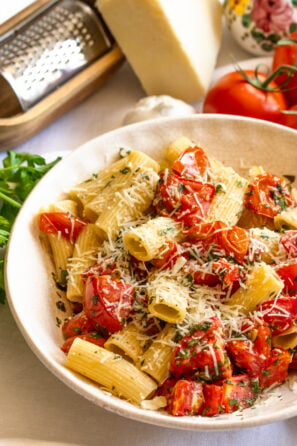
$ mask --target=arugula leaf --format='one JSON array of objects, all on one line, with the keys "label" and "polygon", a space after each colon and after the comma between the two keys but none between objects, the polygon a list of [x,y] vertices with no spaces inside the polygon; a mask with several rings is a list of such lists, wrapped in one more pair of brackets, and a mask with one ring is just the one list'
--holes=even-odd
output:
[{"label": "arugula leaf", "polygon": [[13,151],[8,151],[6,156],[3,160],[0,169],[0,303],[5,304],[4,273],[4,260],[1,256],[1,249],[6,247],[8,242],[11,228],[18,213],[24,201],[33,188],[46,172],[52,168],[62,157],[57,157],[54,161],[47,163],[45,159],[41,156],[24,152],[20,153]]}]

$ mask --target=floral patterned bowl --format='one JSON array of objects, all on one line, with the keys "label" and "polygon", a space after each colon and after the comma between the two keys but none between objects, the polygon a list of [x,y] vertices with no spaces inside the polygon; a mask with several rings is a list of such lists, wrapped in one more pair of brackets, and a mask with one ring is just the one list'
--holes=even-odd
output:
[{"label": "floral patterned bowl", "polygon": [[278,40],[297,30],[297,0],[224,0],[224,12],[226,19],[227,25],[237,42],[247,51],[254,55],[262,56],[272,54],[274,48]]}]

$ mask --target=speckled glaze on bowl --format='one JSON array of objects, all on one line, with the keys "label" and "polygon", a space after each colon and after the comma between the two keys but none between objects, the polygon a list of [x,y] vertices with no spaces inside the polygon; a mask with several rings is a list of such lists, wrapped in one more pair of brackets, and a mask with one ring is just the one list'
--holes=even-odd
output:
[{"label": "speckled glaze on bowl", "polygon": [[297,30],[297,0],[292,0],[224,0],[224,13],[227,25],[233,36],[242,48],[254,55],[263,56],[271,55],[278,40],[283,37],[287,37],[291,33]]},{"label": "speckled glaze on bowl", "polygon": [[124,127],[96,138],[74,151],[55,166],[39,183],[31,193],[20,211],[13,228],[6,256],[5,278],[9,304],[14,317],[25,339],[33,351],[48,369],[74,391],[101,407],[126,417],[148,423],[167,427],[192,430],[214,430],[233,429],[270,423],[297,415],[297,395],[285,384],[275,390],[270,398],[245,411],[211,418],[200,417],[173,417],[163,413],[144,410],[101,390],[99,386],[64,367],[65,356],[60,349],[62,339],[60,331],[56,325],[52,284],[45,255],[39,242],[35,218],[41,206],[45,206],[62,197],[63,193],[115,159],[120,147],[141,150],[159,159],[168,143],[182,135],[187,136],[205,149],[207,153],[232,166],[243,175],[251,164],[262,165],[274,173],[296,175],[297,145],[297,132],[281,126],[263,121],[232,116],[200,114],[178,119],[165,119],[147,121]]}]

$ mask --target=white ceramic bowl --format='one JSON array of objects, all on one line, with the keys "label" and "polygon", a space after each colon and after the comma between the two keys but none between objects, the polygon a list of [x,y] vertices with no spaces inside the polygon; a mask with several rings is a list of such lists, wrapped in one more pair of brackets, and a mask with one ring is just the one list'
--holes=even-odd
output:
[{"label": "white ceramic bowl", "polygon": [[173,417],[162,413],[143,410],[100,390],[99,386],[65,368],[63,364],[65,357],[60,348],[62,340],[60,332],[57,328],[52,302],[52,286],[45,257],[39,242],[35,219],[40,207],[52,203],[73,185],[86,178],[92,173],[114,160],[120,147],[142,150],[159,159],[168,143],[182,135],[187,136],[205,149],[207,153],[217,157],[227,165],[231,165],[241,173],[252,164],[263,165],[274,173],[296,175],[297,145],[297,132],[277,125],[258,120],[222,115],[194,115],[189,117],[174,119],[164,119],[139,123],[125,127],[101,136],[87,143],[67,156],[43,178],[27,199],[20,212],[13,228],[6,259],[6,284],[9,304],[15,319],[26,341],[45,366],[72,389],[98,405],[123,416],[145,422],[168,427],[196,430],[209,430],[230,429],[264,424],[288,418],[297,415],[297,396],[286,384],[276,389],[274,397],[240,413],[219,416],[214,418],[196,417]]}]

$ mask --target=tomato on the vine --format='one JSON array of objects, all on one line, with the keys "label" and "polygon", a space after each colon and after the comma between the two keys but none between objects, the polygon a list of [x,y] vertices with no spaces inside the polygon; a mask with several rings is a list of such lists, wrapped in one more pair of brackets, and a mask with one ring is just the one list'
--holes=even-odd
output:
[{"label": "tomato on the vine", "polygon": [[[291,66],[297,63],[297,43],[292,42],[288,39],[297,39],[297,30],[288,36],[287,43],[288,44],[276,45],[274,52],[272,66],[273,71],[282,66]],[[286,70],[283,75],[281,74],[275,78],[275,82],[282,88],[283,93],[287,100],[289,105],[297,104],[297,72],[289,74]],[[285,81],[288,79],[288,82]]]},{"label": "tomato on the vine", "polygon": [[[280,117],[279,124],[281,124],[291,128],[297,130],[297,104],[294,105],[290,107],[289,107],[287,111],[282,112]],[[296,87],[297,85],[297,80],[296,82]]]},{"label": "tomato on the vine", "polygon": [[203,108],[203,113],[220,113],[245,116],[255,118],[262,119],[274,122],[278,122],[281,115],[281,111],[287,109],[287,102],[282,92],[278,91],[278,85],[264,73],[257,70],[243,70],[230,72],[223,76],[211,87],[206,96],[204,101]]}]

